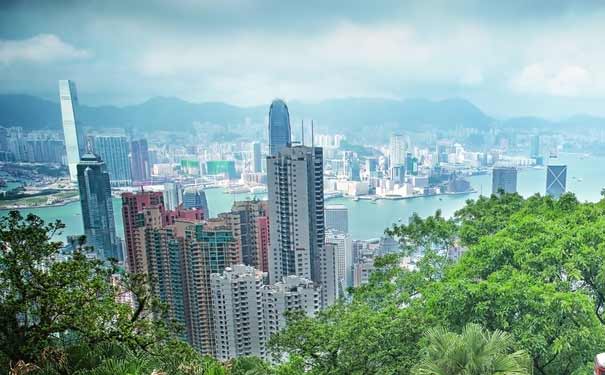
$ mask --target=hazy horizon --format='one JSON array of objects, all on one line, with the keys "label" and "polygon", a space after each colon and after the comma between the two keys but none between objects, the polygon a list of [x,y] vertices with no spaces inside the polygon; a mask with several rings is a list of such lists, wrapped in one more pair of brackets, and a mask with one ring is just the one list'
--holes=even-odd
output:
[{"label": "hazy horizon", "polygon": [[57,79],[74,79],[83,103],[92,106],[137,104],[157,96],[178,98],[191,102],[223,102],[240,106],[264,105],[277,96],[292,102],[309,102],[349,97],[370,98],[440,100],[454,98],[466,99],[491,116],[508,117],[527,115],[560,118],[579,113],[605,116],[605,52],[602,48],[605,36],[605,3],[594,1],[568,3],[563,1],[543,3],[519,1],[500,3],[473,1],[448,2],[442,1],[410,2],[384,1],[377,4],[339,2],[303,4],[275,2],[228,1],[219,3],[157,0],[144,2],[90,4],[77,2],[9,1],[0,6],[0,93],[27,94],[50,99],[57,96]]}]

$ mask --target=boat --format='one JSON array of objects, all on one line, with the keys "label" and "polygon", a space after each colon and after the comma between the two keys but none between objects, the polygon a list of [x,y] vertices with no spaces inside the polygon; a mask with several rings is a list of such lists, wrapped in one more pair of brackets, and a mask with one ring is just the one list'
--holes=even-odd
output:
[{"label": "boat", "polygon": [[359,201],[360,198],[358,197],[353,197],[352,200],[355,201]]}]

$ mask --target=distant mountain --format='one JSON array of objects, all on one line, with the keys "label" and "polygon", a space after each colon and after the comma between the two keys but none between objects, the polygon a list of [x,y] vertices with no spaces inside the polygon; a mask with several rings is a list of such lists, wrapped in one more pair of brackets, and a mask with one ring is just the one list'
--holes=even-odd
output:
[{"label": "distant mountain", "polygon": [[[536,117],[521,117],[502,120],[491,118],[470,102],[462,99],[451,99],[439,101],[420,99],[399,100],[371,98],[341,98],[312,103],[293,101],[288,103],[293,122],[302,118],[315,120],[317,131],[342,132],[349,135],[362,134],[370,138],[381,137],[396,131],[436,131],[450,129],[457,126],[462,127],[485,129],[493,126],[554,129],[559,127],[590,126],[605,126],[605,118],[577,115],[563,121],[555,122]],[[192,103],[177,98],[157,97],[140,104],[122,107],[108,106],[80,106],[81,121],[85,126],[97,128],[130,128],[143,131],[156,130],[172,130],[191,131],[195,125],[197,129],[222,127],[226,129],[242,129],[245,118],[249,118],[253,124],[265,124],[269,105],[252,107],[240,107],[218,102]],[[20,126],[27,129],[60,129],[61,125],[59,103],[25,95],[0,95],[0,126]],[[262,134],[263,129],[254,129],[254,134]],[[293,123],[293,132],[298,128],[298,124]]]},{"label": "distant mountain", "polygon": [[[289,107],[292,118],[313,118],[320,127],[343,131],[354,131],[360,128],[389,124],[404,129],[415,130],[447,128],[456,125],[483,128],[487,127],[493,120],[472,104],[463,100],[455,99],[435,102],[421,99],[398,101],[398,100],[363,98],[349,98],[328,100],[317,103],[290,102]],[[189,130],[194,123],[207,123],[223,125],[240,124],[248,117],[254,122],[263,123],[270,105],[253,107],[239,107],[217,102],[199,103],[191,103],[175,98],[156,97],[137,105],[123,107],[107,106],[93,107],[81,106],[80,111],[81,120],[86,126],[97,127],[132,127],[136,129],[157,130]],[[26,95],[0,95],[0,126],[21,126],[28,129],[60,128],[60,112],[58,103]]]}]

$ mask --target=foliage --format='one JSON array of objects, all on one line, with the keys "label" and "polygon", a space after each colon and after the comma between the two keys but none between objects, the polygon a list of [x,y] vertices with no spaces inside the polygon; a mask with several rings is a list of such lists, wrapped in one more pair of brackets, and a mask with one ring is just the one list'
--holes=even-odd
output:
[{"label": "foliage", "polygon": [[[16,210],[0,220],[0,284],[2,288],[0,295],[0,351],[2,355],[2,366],[22,360],[26,363],[37,362],[43,355],[47,357],[62,354],[62,348],[78,343],[97,345],[106,342],[119,342],[129,347],[147,349],[160,345],[169,335],[171,328],[164,322],[163,315],[165,309],[150,293],[144,276],[131,277],[125,274],[118,278],[119,271],[115,265],[89,258],[86,249],[80,248],[66,259],[57,262],[61,243],[51,240],[64,226],[59,222],[46,224],[38,217],[29,214],[25,219]],[[118,300],[125,293],[130,293],[137,302],[136,309]]]},{"label": "foliage", "polygon": [[[143,281],[124,276],[119,289],[107,279],[115,270],[87,259],[82,251],[63,264],[48,262],[59,246],[49,241],[61,224],[45,225],[34,216],[24,220],[15,213],[2,221],[2,257],[0,261],[0,280],[7,289],[0,294],[0,341],[5,362],[23,359],[23,369],[32,363],[44,370],[62,365],[60,373],[106,373],[125,370],[133,374],[166,373],[173,374],[272,374],[276,375],[333,374],[501,374],[576,375],[588,373],[595,354],[605,350],[605,200],[581,204],[571,193],[555,199],[538,195],[525,199],[516,194],[500,194],[471,201],[451,218],[444,218],[439,212],[425,219],[414,215],[408,224],[388,228],[387,233],[398,238],[406,255],[424,255],[407,267],[402,267],[399,254],[377,258],[368,284],[351,291],[351,301],[342,301],[312,317],[292,312],[287,329],[272,337],[269,345],[277,363],[271,365],[257,358],[246,357],[220,364],[195,353],[190,347],[167,340],[170,327],[155,321],[149,311],[162,311]],[[129,288],[146,307],[141,311],[116,303],[115,294]],[[464,251],[459,260],[450,259],[452,249]],[[93,352],[114,346],[103,353],[94,357]],[[497,369],[507,364],[508,372]],[[95,315],[78,313],[91,310]]]},{"label": "foliage", "polygon": [[[506,332],[519,350],[524,350],[530,357],[534,373],[545,375],[585,374],[595,354],[605,350],[605,200],[597,203],[579,203],[572,194],[565,194],[558,200],[538,195],[525,199],[516,194],[499,194],[469,202],[450,219],[443,218],[440,212],[425,219],[413,215],[408,225],[395,226],[386,231],[400,240],[404,255],[425,253],[413,268],[403,269],[396,254],[376,259],[374,272],[368,284],[352,291],[353,301],[349,306],[339,306],[322,313],[315,319],[298,319],[275,339],[276,349],[299,355],[314,373],[380,373],[406,372],[418,361],[423,344],[417,332],[440,326],[459,333],[470,323],[478,324],[493,332]],[[463,247],[464,253],[459,261],[453,262],[446,258],[451,247]],[[394,338],[399,345],[396,357],[389,358],[387,354],[396,352],[385,337]],[[373,367],[368,355],[383,360],[382,366]],[[360,369],[350,365],[357,363],[352,358],[369,365]],[[395,324],[400,331],[394,331],[391,323]]]},{"label": "foliage", "polygon": [[487,332],[481,326],[474,324],[467,324],[461,334],[452,333],[442,328],[431,328],[426,335],[427,346],[424,350],[424,359],[411,371],[415,375],[478,375],[489,374],[512,375],[530,375],[532,366],[529,357],[525,351],[513,351],[514,342],[511,335],[501,331]]}]

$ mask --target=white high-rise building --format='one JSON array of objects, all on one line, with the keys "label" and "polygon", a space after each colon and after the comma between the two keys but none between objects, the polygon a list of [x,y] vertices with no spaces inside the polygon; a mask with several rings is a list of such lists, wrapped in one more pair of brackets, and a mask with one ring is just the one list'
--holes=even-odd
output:
[{"label": "white high-rise building", "polygon": [[85,154],[84,136],[78,118],[78,109],[79,105],[75,82],[68,80],[60,80],[59,85],[60,103],[64,137],[68,168],[71,182],[77,182],[77,165],[80,160],[80,155]]},{"label": "white high-rise building", "polygon": [[352,241],[350,235],[336,230],[326,230],[326,244],[335,244],[335,275],[338,288],[343,291],[347,288],[352,286],[353,282],[353,277],[352,273],[353,267],[353,260]]},{"label": "white high-rise building", "polygon": [[313,316],[320,310],[321,304],[321,292],[319,287],[310,280],[295,276],[288,276],[276,284],[264,286],[262,291],[263,305],[263,313],[265,332],[265,337],[268,338],[287,326],[286,313],[290,311],[302,311],[308,316]]},{"label": "white high-rise building", "polygon": [[268,358],[266,347],[270,336],[285,328],[287,324],[286,313],[293,311],[301,311],[308,316],[314,316],[319,310],[321,306],[320,288],[310,280],[290,275],[274,285],[263,285],[263,273],[250,266],[240,265],[235,265],[225,269],[222,274],[211,274],[212,323],[215,346],[214,356],[224,361],[240,356],[251,355]]},{"label": "white high-rise building", "polygon": [[164,195],[164,205],[167,210],[175,210],[183,201],[183,189],[180,183],[165,183],[164,186],[163,197]]},{"label": "white high-rise building", "polygon": [[406,145],[406,140],[404,136],[400,134],[393,134],[390,139],[390,166],[393,167],[401,166],[405,165],[405,160],[407,148]]},{"label": "white high-rise building", "polygon": [[337,249],[336,250],[337,245],[333,243],[326,243],[320,255],[320,266],[321,270],[320,275],[320,281],[321,285],[320,292],[320,300],[323,308],[327,307],[335,303],[338,297],[339,293],[338,283],[336,273],[337,275],[337,261],[336,257]]},{"label": "white high-rise building", "polygon": [[325,226],[326,230],[333,229],[337,230],[344,233],[348,233],[348,208],[340,203],[336,205],[325,205]]},{"label": "white high-rise building", "polygon": [[252,356],[266,357],[266,341],[263,312],[263,274],[252,267],[243,265],[235,265],[231,267],[227,267],[222,274],[211,274],[211,292],[213,315],[213,331],[215,343],[215,358],[224,361],[240,356]]},{"label": "white high-rise building", "polygon": [[269,279],[271,284],[281,281],[285,276],[295,275],[320,283],[320,256],[325,245],[324,220],[323,175],[323,153],[321,148],[301,146],[283,148],[277,155],[267,157],[269,214],[270,230],[270,246],[268,259],[269,269]]}]

